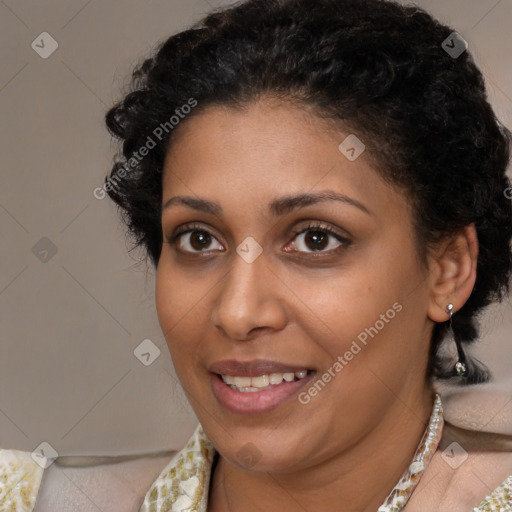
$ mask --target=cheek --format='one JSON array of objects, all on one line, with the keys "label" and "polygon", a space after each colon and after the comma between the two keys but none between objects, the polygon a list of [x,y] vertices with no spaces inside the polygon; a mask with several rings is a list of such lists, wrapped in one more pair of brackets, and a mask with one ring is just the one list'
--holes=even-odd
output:
[{"label": "cheek", "polygon": [[158,318],[164,335],[172,329],[174,331],[177,326],[187,319],[187,315],[193,313],[194,305],[200,301],[200,290],[194,291],[193,282],[187,279],[184,273],[176,269],[176,266],[164,260],[160,262],[156,272],[155,287],[155,299]]},{"label": "cheek", "polygon": [[[308,337],[319,342],[326,355],[325,363],[339,355],[347,354],[347,358],[379,367],[388,364],[390,360],[403,359],[403,353],[399,351],[404,347],[409,330],[408,326],[413,324],[411,315],[417,320],[417,311],[421,306],[423,287],[417,287],[424,275],[416,261],[412,249],[406,247],[400,256],[392,246],[387,248],[379,247],[372,251],[365,252],[364,257],[357,258],[346,268],[321,279],[310,279],[303,276],[297,281],[301,283],[295,290],[305,305],[302,310],[307,313],[302,318],[302,329],[308,332]],[[358,364],[351,364],[354,371]],[[377,253],[378,257],[372,257],[373,252]],[[416,287],[414,293],[410,292]]]},{"label": "cheek", "polygon": [[155,302],[158,319],[163,333],[165,334],[173,323],[171,318],[173,309],[172,307],[175,301],[173,299],[173,293],[172,278],[166,270],[165,265],[161,260],[157,268],[155,283]]},{"label": "cheek", "polygon": [[179,276],[164,262],[159,265],[156,273],[155,290],[155,300],[158,319],[162,332],[169,348],[170,354],[174,361],[177,356],[181,346],[186,346],[182,343],[184,331],[186,332],[187,324],[192,313],[191,309],[194,304],[189,304],[190,300],[187,286]]},{"label": "cheek", "polygon": [[196,286],[194,286],[195,281],[188,279],[182,271],[177,270],[163,261],[157,269],[155,284],[155,298],[157,314],[159,323],[177,372],[179,372],[179,368],[189,368],[200,352],[201,347],[207,327],[205,323],[209,317],[207,307],[209,286],[203,285],[200,280]]}]

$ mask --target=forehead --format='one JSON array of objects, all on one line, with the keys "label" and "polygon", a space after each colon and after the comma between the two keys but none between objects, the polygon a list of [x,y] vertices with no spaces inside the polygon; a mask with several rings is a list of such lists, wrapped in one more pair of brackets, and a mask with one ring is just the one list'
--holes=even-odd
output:
[{"label": "forehead", "polygon": [[[222,106],[207,107],[183,123],[173,135],[164,165],[163,202],[167,202],[171,196],[185,194],[189,196],[214,197],[236,209],[245,209],[284,195],[312,192],[329,189],[364,203],[379,204],[383,208],[396,206],[397,193],[381,178],[362,148],[364,143],[356,135],[343,130],[305,110],[284,102],[261,100],[238,109]],[[345,140],[354,150],[347,155],[356,159],[347,158]]]}]

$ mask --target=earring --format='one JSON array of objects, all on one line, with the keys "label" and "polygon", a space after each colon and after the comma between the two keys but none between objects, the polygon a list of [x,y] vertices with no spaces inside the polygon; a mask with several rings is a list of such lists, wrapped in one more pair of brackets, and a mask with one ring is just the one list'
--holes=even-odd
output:
[{"label": "earring", "polygon": [[467,375],[467,364],[465,354],[463,350],[461,342],[455,334],[452,323],[453,311],[453,304],[449,303],[446,308],[446,311],[450,316],[449,320],[450,324],[450,328],[452,336],[455,341],[458,355],[458,359],[454,367],[453,372],[453,376],[459,377],[463,377]]}]

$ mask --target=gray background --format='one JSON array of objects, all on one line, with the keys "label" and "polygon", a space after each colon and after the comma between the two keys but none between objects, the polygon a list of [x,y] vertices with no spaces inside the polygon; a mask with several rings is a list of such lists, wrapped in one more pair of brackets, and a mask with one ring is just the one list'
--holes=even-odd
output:
[{"label": "gray background", "polygon": [[[71,0],[66,1],[0,0],[0,114],[2,121],[0,148],[2,185],[0,189],[0,327],[0,447],[32,450],[45,440],[62,455],[135,453],[164,449],[181,449],[197,422],[176,380],[168,350],[158,325],[154,304],[154,274],[150,266],[136,265],[136,255],[128,256],[124,233],[115,208],[109,199],[97,200],[92,191],[102,184],[116,148],[106,131],[103,120],[105,111],[120,97],[132,67],[166,37],[202,17],[210,8],[231,3],[199,0]],[[512,35],[512,0],[426,0],[417,3],[459,30],[485,75],[490,98],[502,123],[512,127]],[[510,383],[512,309],[510,302],[488,311],[477,354],[493,368],[498,383]],[[162,351],[159,357],[146,367],[133,353],[144,339],[149,339]],[[59,43],[56,51],[44,60],[30,45],[46,31]],[[44,52],[51,48],[46,38]]]}]

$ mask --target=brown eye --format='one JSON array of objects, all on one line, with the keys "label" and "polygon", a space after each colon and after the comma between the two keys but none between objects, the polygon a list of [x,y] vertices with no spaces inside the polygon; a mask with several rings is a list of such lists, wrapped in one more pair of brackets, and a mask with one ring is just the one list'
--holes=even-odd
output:
[{"label": "brown eye", "polygon": [[[294,234],[294,240],[293,245],[297,248],[295,252],[310,253],[328,253],[335,252],[341,248],[345,248],[350,245],[350,241],[338,233],[326,226],[314,224],[306,227]],[[213,234],[201,226],[192,225],[184,226],[182,230],[172,236],[168,241],[172,245],[176,247],[180,252],[193,254],[212,250],[222,252],[224,249]],[[216,241],[217,247],[212,247]]]},{"label": "brown eye", "polygon": [[[169,243],[174,246],[176,246],[179,251],[192,254],[212,250],[212,243],[217,240],[209,231],[201,227],[191,226],[185,226],[184,228],[169,239]],[[223,251],[223,247],[217,242],[218,247]],[[213,250],[216,250],[214,246]]]},{"label": "brown eye", "polygon": [[191,247],[195,250],[201,250],[208,247],[211,242],[211,236],[207,232],[203,231],[194,231],[190,233],[189,242]]},{"label": "brown eye", "polygon": [[304,238],[304,245],[310,249],[314,251],[321,250],[325,249],[329,242],[329,235],[319,230],[312,230],[307,232]]},{"label": "brown eye", "polygon": [[[201,252],[210,249],[213,240],[217,240],[209,232],[202,230],[194,230],[180,234],[179,241],[180,249],[189,252]],[[188,235],[184,237],[183,235]]]},{"label": "brown eye", "polygon": [[293,243],[298,252],[314,253],[315,252],[323,252],[327,253],[335,251],[341,247],[345,247],[349,245],[350,241],[326,226],[314,224],[306,227],[294,235],[296,240]]}]

